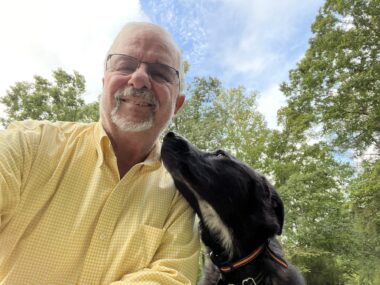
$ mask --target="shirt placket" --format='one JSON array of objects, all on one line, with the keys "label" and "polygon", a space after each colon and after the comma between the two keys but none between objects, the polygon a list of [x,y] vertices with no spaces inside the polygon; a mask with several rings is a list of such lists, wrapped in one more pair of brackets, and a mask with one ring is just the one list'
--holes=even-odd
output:
[{"label": "shirt placket", "polygon": [[134,166],[116,186],[111,193],[104,205],[95,228],[85,260],[80,279],[78,284],[101,284],[101,279],[105,269],[107,257],[111,239],[116,223],[123,209],[124,204],[124,200],[126,196],[127,186],[135,174],[141,167]]}]

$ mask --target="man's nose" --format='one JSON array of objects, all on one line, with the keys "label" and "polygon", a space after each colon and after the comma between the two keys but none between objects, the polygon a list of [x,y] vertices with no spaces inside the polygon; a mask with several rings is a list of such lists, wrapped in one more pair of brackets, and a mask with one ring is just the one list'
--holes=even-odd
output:
[{"label": "man's nose", "polygon": [[148,70],[146,64],[142,63],[141,63],[131,75],[130,80],[129,78],[128,84],[129,86],[133,86],[134,88],[139,89],[144,88],[151,89],[151,79],[148,73]]}]

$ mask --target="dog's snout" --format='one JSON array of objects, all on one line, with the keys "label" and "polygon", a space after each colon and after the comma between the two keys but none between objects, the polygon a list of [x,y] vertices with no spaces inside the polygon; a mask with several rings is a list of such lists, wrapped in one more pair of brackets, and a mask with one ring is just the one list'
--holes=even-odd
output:
[{"label": "dog's snout", "polygon": [[168,132],[165,136],[163,140],[163,143],[165,147],[169,145],[172,150],[183,152],[182,153],[188,152],[190,148],[190,146],[186,139],[177,134],[173,132]]}]

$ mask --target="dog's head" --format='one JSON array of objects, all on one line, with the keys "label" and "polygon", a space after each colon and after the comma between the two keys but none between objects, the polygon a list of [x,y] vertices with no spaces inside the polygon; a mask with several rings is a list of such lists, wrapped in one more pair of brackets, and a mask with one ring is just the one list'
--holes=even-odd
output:
[{"label": "dog's head", "polygon": [[[282,202],[278,194],[270,183],[261,175],[226,152],[221,150],[212,153],[200,151],[183,138],[173,133],[168,133],[165,137],[163,142],[161,156],[165,166],[172,176],[177,187],[197,213],[207,233],[201,237],[206,244],[209,237],[221,234],[214,223],[223,223],[225,229],[231,236],[232,247],[236,246],[236,241],[249,243],[251,248],[253,239],[259,243],[277,234],[281,234],[284,218],[284,211]],[[213,219],[212,224],[206,219]]]}]

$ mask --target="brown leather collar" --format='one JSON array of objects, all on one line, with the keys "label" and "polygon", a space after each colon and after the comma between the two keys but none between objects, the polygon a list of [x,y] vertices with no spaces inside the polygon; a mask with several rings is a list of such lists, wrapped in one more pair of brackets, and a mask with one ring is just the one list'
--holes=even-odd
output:
[{"label": "brown leather collar", "polygon": [[268,253],[271,258],[277,263],[285,268],[288,268],[286,261],[276,255],[268,246],[269,242],[266,242],[259,247],[257,248],[250,254],[244,258],[238,261],[231,264],[226,264],[222,266],[218,266],[221,272],[223,273],[227,273],[232,271],[237,268],[241,267],[251,262],[255,259],[266,249]]}]

